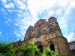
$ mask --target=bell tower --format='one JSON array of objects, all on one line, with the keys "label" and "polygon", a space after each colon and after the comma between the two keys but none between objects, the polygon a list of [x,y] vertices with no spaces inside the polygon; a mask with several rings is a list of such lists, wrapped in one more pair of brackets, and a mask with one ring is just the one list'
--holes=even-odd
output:
[{"label": "bell tower", "polygon": [[56,18],[54,17],[50,17],[48,20],[49,33],[53,33],[52,32],[56,34],[56,36],[61,36],[62,38],[63,35],[61,31]]},{"label": "bell tower", "polygon": [[[70,53],[70,49],[69,49],[69,46],[66,38],[63,35],[59,26],[59,24],[58,24],[57,19],[55,17],[51,17],[48,20],[49,37],[51,42],[50,43],[49,46],[54,46],[55,52],[57,52],[58,54],[63,54],[66,55]],[[52,42],[52,43],[51,43]]]}]

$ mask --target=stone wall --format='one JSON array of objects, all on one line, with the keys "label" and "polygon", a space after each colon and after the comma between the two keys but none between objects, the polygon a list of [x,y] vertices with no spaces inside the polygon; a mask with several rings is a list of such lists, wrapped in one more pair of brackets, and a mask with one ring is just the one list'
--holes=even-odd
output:
[{"label": "stone wall", "polygon": [[54,17],[50,17],[48,20],[48,21],[44,19],[41,19],[36,22],[34,26],[29,26],[27,30],[25,35],[25,39],[22,44],[22,45],[26,45],[31,41],[33,41],[36,45],[37,43],[38,48],[42,48],[40,49],[42,52],[43,49],[48,47],[52,49],[50,50],[52,50],[59,54],[63,54],[67,55],[70,54],[70,49],[66,38],[64,38],[60,28],[58,24],[57,19]]}]

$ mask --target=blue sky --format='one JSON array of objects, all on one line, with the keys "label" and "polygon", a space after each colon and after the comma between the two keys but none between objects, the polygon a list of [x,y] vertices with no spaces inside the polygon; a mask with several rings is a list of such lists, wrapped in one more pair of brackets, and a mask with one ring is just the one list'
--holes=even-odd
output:
[{"label": "blue sky", "polygon": [[35,22],[36,22],[40,19],[47,19],[52,16],[55,16],[56,17],[62,31],[63,35],[67,38],[69,42],[71,41],[75,41],[75,27],[74,29],[75,25],[75,0],[0,0],[0,42],[11,42],[20,40],[24,40],[24,37],[26,30],[30,24],[31,25],[34,26]]}]

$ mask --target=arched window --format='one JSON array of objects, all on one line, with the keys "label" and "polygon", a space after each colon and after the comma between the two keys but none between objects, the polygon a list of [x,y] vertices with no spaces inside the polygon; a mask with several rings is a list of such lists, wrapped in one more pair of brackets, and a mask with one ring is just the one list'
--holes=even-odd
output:
[{"label": "arched window", "polygon": [[49,33],[53,32],[53,28],[49,28]]},{"label": "arched window", "polygon": [[50,44],[50,48],[52,51],[56,51],[55,50],[54,44]]},{"label": "arched window", "polygon": [[42,31],[44,35],[45,34],[47,33],[47,30],[44,30]]},{"label": "arched window", "polygon": [[42,32],[40,31],[37,32],[37,37],[41,36],[42,34]]},{"label": "arched window", "polygon": [[43,47],[41,42],[38,41],[34,44],[36,44],[40,52],[42,52],[43,51]]},{"label": "arched window", "polygon": [[51,25],[49,27],[49,33],[53,32],[54,31],[54,27],[55,26]]},{"label": "arched window", "polygon": [[41,53],[43,50],[43,49],[42,45],[38,45],[38,47]]},{"label": "arched window", "polygon": [[31,39],[32,37],[33,36],[28,36],[28,39]]}]

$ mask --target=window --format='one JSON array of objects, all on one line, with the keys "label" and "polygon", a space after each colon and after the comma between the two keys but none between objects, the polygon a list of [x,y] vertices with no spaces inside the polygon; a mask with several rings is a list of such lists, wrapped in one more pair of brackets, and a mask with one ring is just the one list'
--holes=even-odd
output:
[{"label": "window", "polygon": [[53,28],[49,28],[49,33],[53,32]]},{"label": "window", "polygon": [[29,36],[28,39],[31,39],[33,37]]},{"label": "window", "polygon": [[43,30],[44,35],[46,33],[48,32],[45,30]]},{"label": "window", "polygon": [[38,37],[42,35],[42,32],[40,31],[38,31],[37,34]]},{"label": "window", "polygon": [[50,44],[50,49],[53,51],[55,51],[54,44]]},{"label": "window", "polygon": [[49,28],[49,33],[52,32],[53,32],[53,30],[54,26],[52,25],[50,25]]},{"label": "window", "polygon": [[42,45],[38,45],[38,47],[41,53],[43,50],[43,49]]},{"label": "window", "polygon": [[44,51],[43,50],[42,42],[38,41],[34,44],[36,44],[40,52]]}]

